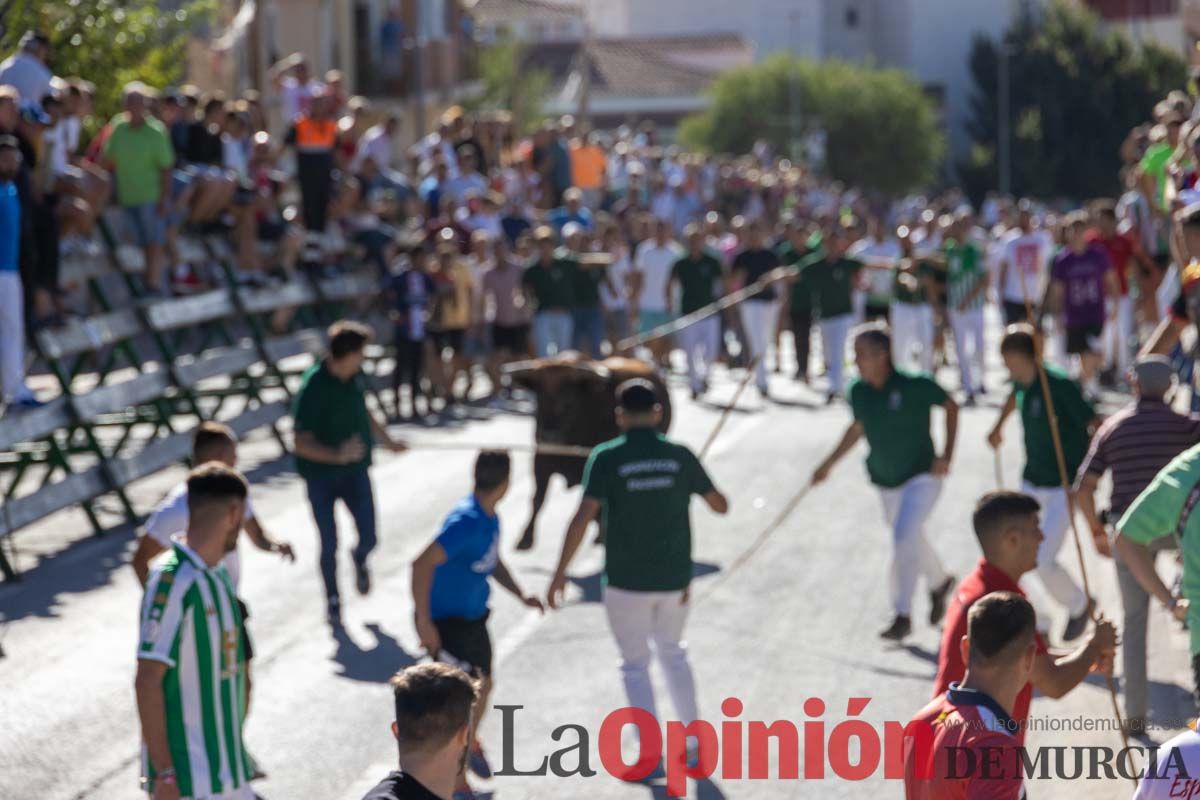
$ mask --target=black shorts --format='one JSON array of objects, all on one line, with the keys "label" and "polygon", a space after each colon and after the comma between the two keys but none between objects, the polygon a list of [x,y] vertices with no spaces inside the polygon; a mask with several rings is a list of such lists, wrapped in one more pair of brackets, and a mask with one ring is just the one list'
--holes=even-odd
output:
[{"label": "black shorts", "polygon": [[493,324],[491,329],[492,345],[495,351],[507,351],[514,354],[524,354],[528,352],[529,325],[523,325],[508,326],[497,324]]},{"label": "black shorts", "polygon": [[253,647],[246,623],[249,616],[248,608],[243,600],[238,597],[238,603],[240,610],[241,628],[241,640],[246,661],[250,661],[253,657]]},{"label": "black shorts", "polygon": [[1089,325],[1080,327],[1066,329],[1066,348],[1068,354],[1095,353],[1101,350],[1101,336],[1103,332],[1103,325]]},{"label": "black shorts", "polygon": [[442,650],[438,655],[437,659],[461,668],[466,672],[476,677],[491,676],[493,658],[492,645],[486,623],[490,612],[477,619],[467,619],[459,617],[449,617],[433,621],[441,640]]},{"label": "black shorts", "polygon": [[434,331],[430,331],[430,335],[434,344],[435,349],[435,353],[439,354],[448,348],[454,355],[462,352],[463,348],[465,331],[462,329],[452,329],[454,330]]},{"label": "black shorts", "polygon": [[1003,306],[1005,325],[1011,325],[1016,323],[1028,321],[1026,305],[1022,302],[1018,302],[1003,300]]}]

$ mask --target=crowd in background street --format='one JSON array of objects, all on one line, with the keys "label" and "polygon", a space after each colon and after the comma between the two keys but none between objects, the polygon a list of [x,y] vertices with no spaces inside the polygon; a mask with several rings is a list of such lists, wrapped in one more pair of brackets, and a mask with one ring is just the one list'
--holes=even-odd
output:
[{"label": "crowd in background street", "polygon": [[[1119,427],[1150,413],[1166,419],[1167,361],[1136,361],[1138,354],[1172,354],[1185,382],[1192,366],[1178,345],[1193,311],[1186,291],[1200,276],[1200,108],[1183,92],[1166,97],[1123,147],[1122,195],[1063,206],[990,194],[976,207],[956,189],[891,199],[842,185],[758,142],[750,153],[714,155],[682,151],[649,122],[598,132],[569,116],[546,121],[526,136],[506,113],[449,109],[414,146],[400,147],[400,119],[347,92],[336,70],[317,77],[301,54],[275,64],[268,96],[250,91],[235,99],[194,89],[128,84],[122,112],[106,122],[90,119],[94,92],[85,77],[56,78],[46,37],[31,33],[0,67],[0,383],[7,412],[40,404],[25,382],[25,334],[75,315],[58,277],[61,259],[98,253],[98,219],[114,219],[120,243],[142,250],[144,298],[155,301],[212,287],[218,279],[179,257],[180,234],[228,235],[241,282],[265,286],[301,271],[330,276],[363,259],[375,273],[393,325],[395,407],[405,417],[508,392],[500,367],[512,361],[578,350],[592,358],[629,353],[625,339],[658,330],[748,285],[758,289],[734,308],[645,343],[663,369],[683,367],[693,398],[706,393],[714,364],[751,368],[760,394],[770,396],[769,373],[785,368],[832,403],[847,400],[863,418],[844,370],[855,324],[882,320],[854,356],[879,358],[880,383],[954,364],[964,404],[1002,387],[985,385],[985,356],[998,349],[984,320],[1039,324],[1048,360],[1062,367],[1081,445],[1069,469],[1098,550],[1118,556],[1126,631],[1140,631],[1125,651],[1128,715],[1145,723],[1145,610],[1152,595],[1183,615],[1180,594],[1160,585],[1144,546],[1171,532],[1148,522],[1144,491],[1166,492],[1155,476],[1195,440],[1193,420],[1177,415],[1130,474]],[[308,403],[297,416],[297,449],[324,544],[323,575],[335,617],[336,499],[356,510],[358,591],[371,587],[365,559],[376,538],[366,467],[372,438],[403,449],[366,410],[351,421],[364,435],[352,453],[306,435],[324,426],[360,365],[367,332],[354,329],[346,375],[317,366],[305,377]],[[1008,590],[970,615],[1010,629],[996,649],[1016,648],[998,663],[994,691],[1018,695],[1038,674],[1045,648],[1017,586],[1026,552],[1005,549],[1014,525],[1055,528],[1052,552],[1063,542],[1066,493],[1055,472],[1039,484],[1026,469],[1026,495],[985,498],[976,527],[984,554],[976,586]],[[201,555],[179,548],[170,573],[154,572],[151,580],[202,582],[250,513],[244,481],[229,469],[210,469],[191,478],[208,516]],[[1041,354],[1031,335],[1010,327],[1000,351],[1017,387],[994,432],[1009,412],[1023,405]],[[1093,608],[1051,555],[1037,564],[1043,583],[1070,611],[1065,641],[1081,636]],[[222,612],[212,631],[234,661],[247,648],[234,583],[204,586]],[[494,504],[508,487],[507,460],[477,486],[491,505],[470,511],[482,556],[494,557]],[[1097,629],[1070,668],[1074,686],[1116,646],[1112,625],[1097,619]],[[171,661],[157,645],[167,594],[143,607],[146,661]],[[1098,428],[1092,405],[1104,389],[1134,392],[1135,405]],[[1196,536],[1183,543],[1188,568],[1182,595],[1200,608]],[[1094,506],[1095,481],[1110,468],[1118,485],[1108,516]],[[244,788],[256,767],[231,733],[234,784]],[[650,389],[627,400],[644,424],[658,412]],[[919,386],[929,404],[956,410],[955,400],[928,381]],[[325,466],[359,467],[361,485],[334,481]],[[902,639],[910,630],[905,596],[887,638]],[[939,568],[934,573],[942,618],[953,579]],[[1186,527],[1194,497],[1172,498]],[[899,560],[910,595],[918,569]],[[948,612],[966,635],[966,605]],[[959,688],[945,697],[955,708],[969,704]],[[1193,612],[1193,653],[1200,682],[1200,651]],[[934,472],[932,443],[921,478],[945,475]],[[264,549],[291,550],[262,535],[255,542]],[[146,668],[145,689],[169,667]],[[711,484],[697,476],[693,494],[713,493]],[[593,514],[612,497],[595,488]],[[788,329],[794,360],[784,357]],[[460,737],[461,720],[444,731]]]}]

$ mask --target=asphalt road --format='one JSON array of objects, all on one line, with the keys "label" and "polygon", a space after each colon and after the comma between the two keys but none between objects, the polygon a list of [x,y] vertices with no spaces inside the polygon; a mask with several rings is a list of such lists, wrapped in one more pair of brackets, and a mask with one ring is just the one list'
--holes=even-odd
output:
[{"label": "asphalt road", "polygon": [[[880,731],[885,720],[905,721],[929,699],[940,635],[923,621],[903,646],[883,644],[875,635],[888,621],[886,582],[890,547],[877,496],[866,480],[861,445],[736,571],[729,572],[839,438],[850,416],[844,403],[825,407],[819,393],[775,375],[771,383],[776,402],[762,403],[752,388],[745,393],[706,460],[714,479],[733,501],[727,518],[694,506],[696,581],[688,634],[703,716],[718,724],[725,697],[742,699],[741,720],[805,722],[804,700],[823,699],[826,741],[853,696],[871,698],[860,717]],[[254,785],[266,800],[357,800],[395,764],[387,677],[420,656],[411,620],[408,566],[456,500],[470,491],[471,449],[378,454],[373,471],[382,543],[373,558],[374,588],[367,598],[354,595],[347,551],[353,534],[342,534],[346,634],[335,638],[324,623],[315,533],[300,481],[272,441],[260,435],[243,444],[243,465],[254,481],[254,503],[267,530],[297,546],[298,563],[286,564],[243,543],[243,593],[249,604],[257,654],[247,742],[269,777]],[[130,532],[80,539],[82,516],[67,512],[17,536],[25,582],[0,587],[0,645],[0,799],[136,798],[138,733],[132,692],[139,586],[127,563],[134,542]],[[498,769],[506,742],[515,770],[530,771],[552,752],[577,741],[573,732],[557,743],[551,732],[568,724],[586,728],[594,777],[506,776],[480,785],[504,800],[550,797],[632,798],[667,795],[663,785],[624,784],[605,774],[597,754],[600,723],[608,712],[624,705],[614,649],[599,601],[600,548],[588,546],[574,564],[571,602],[566,609],[540,616],[501,591],[493,595],[491,628],[498,659],[494,704],[516,706],[508,734],[495,710],[483,723],[482,739]],[[955,462],[927,532],[955,576],[970,571],[979,554],[968,520],[975,499],[996,485],[994,458],[983,441],[1001,399],[1002,377],[992,369],[990,405],[963,410]],[[542,593],[579,494],[556,483],[542,515],[535,550],[521,554],[511,550],[526,520],[532,491],[531,456],[518,454],[512,493],[500,504],[504,559],[524,586]],[[723,778],[689,784],[690,797],[901,797],[902,787],[877,772],[862,782],[839,780],[827,766],[825,780],[778,781]],[[1151,625],[1151,722],[1170,723],[1190,711],[1186,637],[1155,609]],[[533,422],[527,414],[475,409],[444,428],[397,427],[409,440],[469,445],[529,444]],[[1102,727],[1112,715],[1107,687],[1096,679],[1059,701],[1035,698],[1033,714],[1048,727]],[[691,402],[680,379],[674,379],[675,437],[699,449],[741,376],[721,371],[706,402]],[[1133,791],[1129,781],[1034,781],[1029,793],[1036,798],[1127,798]],[[1106,612],[1120,619],[1114,569],[1084,542],[1094,591]],[[1028,744],[1121,746],[1113,730],[1033,731]],[[1005,485],[1015,487],[1021,464],[1019,423],[1013,420],[1001,455]],[[183,473],[175,469],[133,487],[135,500],[145,508]],[[1073,575],[1080,571],[1069,542],[1061,557]],[[1054,609],[1049,630],[1060,631],[1064,616]],[[913,610],[919,622],[928,610],[923,595]],[[671,707],[656,672],[663,712]],[[943,384],[957,385],[953,372],[944,370]]]}]

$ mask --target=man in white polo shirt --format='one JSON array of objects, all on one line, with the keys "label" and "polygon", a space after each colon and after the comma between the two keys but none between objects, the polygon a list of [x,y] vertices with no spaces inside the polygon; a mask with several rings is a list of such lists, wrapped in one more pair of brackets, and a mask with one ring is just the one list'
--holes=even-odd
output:
[{"label": "man in white polo shirt", "polygon": [[[665,220],[657,219],[654,228],[654,237],[640,243],[635,250],[633,265],[635,293],[634,297],[638,315],[638,332],[643,333],[670,322],[672,318],[667,305],[667,288],[673,266],[684,254],[683,248],[672,238],[671,225]],[[649,342],[650,349],[659,363],[665,363],[672,348],[672,337],[665,337]]]}]

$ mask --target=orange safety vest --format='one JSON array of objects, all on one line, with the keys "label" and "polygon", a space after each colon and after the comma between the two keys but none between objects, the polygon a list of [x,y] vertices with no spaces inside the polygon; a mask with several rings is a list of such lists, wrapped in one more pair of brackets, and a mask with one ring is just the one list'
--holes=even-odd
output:
[{"label": "orange safety vest", "polygon": [[332,150],[336,144],[337,134],[337,124],[335,119],[314,119],[307,116],[302,116],[295,121],[295,146],[298,151],[320,152]]}]

